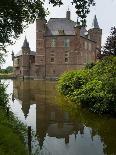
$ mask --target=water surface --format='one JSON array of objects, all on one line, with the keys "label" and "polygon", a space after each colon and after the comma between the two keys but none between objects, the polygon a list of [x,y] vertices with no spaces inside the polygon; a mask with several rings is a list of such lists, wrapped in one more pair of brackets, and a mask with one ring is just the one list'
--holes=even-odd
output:
[{"label": "water surface", "polygon": [[89,113],[86,109],[82,109],[74,104],[71,103],[61,96],[60,96],[56,90],[56,82],[45,81],[33,80],[15,80],[13,81],[9,80],[4,82],[8,84],[7,93],[11,94],[11,99],[9,103],[10,108],[17,117],[23,122],[29,126],[35,131],[37,136],[36,143],[39,148],[40,155],[116,155],[116,119],[109,116],[99,116],[95,114]]}]

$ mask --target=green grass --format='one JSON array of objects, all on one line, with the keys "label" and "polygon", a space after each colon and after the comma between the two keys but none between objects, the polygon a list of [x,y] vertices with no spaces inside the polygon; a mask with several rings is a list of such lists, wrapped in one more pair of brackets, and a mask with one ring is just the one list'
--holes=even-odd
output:
[{"label": "green grass", "polygon": [[24,143],[24,139],[23,135],[26,131],[26,128],[10,113],[10,114],[8,117],[6,112],[0,105],[0,155],[25,155],[29,154],[27,152],[26,145]]}]

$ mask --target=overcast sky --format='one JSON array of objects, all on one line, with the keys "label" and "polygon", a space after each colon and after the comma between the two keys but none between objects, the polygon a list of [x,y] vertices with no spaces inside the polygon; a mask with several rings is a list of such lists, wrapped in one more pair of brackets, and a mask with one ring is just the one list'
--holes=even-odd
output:
[{"label": "overcast sky", "polygon": [[[91,11],[87,18],[87,29],[91,28],[92,26],[93,19],[95,14],[96,14],[98,21],[99,25],[103,32],[102,39],[102,45],[103,45],[106,39],[106,38],[110,33],[110,31],[111,27],[116,26],[116,0],[94,0],[96,1],[96,6],[92,7],[91,6]],[[36,44],[35,23],[30,25],[29,26],[16,42],[15,45],[9,46],[8,48],[9,52],[6,57],[6,63],[1,67],[5,68],[8,66],[12,65],[11,55],[12,51],[13,50],[15,54],[20,50],[21,50],[22,45],[25,37],[26,36],[30,46],[31,50],[35,51],[36,47]],[[66,11],[68,10],[68,6],[71,12],[71,19],[75,21],[76,21],[77,17],[75,13],[74,5],[73,7],[70,2],[72,0],[62,0],[64,1],[64,5],[60,7],[51,7],[53,6],[48,4],[48,0],[46,0],[45,8],[49,7],[48,8],[50,12],[51,13],[47,16],[47,20],[49,20],[49,18],[62,18],[66,16]]]}]

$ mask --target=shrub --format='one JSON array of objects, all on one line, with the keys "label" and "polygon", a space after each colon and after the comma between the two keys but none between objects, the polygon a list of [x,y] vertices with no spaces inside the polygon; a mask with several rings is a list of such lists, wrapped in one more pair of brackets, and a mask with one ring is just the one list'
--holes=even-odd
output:
[{"label": "shrub", "polygon": [[99,113],[116,113],[116,57],[112,56],[110,57],[106,57],[101,61],[97,62],[95,66],[94,65],[91,69],[87,69],[85,68],[84,70],[67,73],[60,77],[58,84],[59,91],[64,95],[68,96],[73,101],[89,108],[91,111]]},{"label": "shrub", "polygon": [[77,71],[67,72],[65,73],[59,78],[58,83],[58,88],[59,92],[63,94],[63,95],[67,95],[69,96],[73,93],[75,89],[80,89],[88,80],[88,72],[85,70],[80,70],[82,71]]}]

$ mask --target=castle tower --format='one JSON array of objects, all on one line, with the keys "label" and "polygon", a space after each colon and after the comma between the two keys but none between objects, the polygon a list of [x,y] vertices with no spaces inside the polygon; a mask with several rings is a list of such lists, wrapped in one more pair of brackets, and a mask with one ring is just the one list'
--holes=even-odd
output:
[{"label": "castle tower", "polygon": [[94,40],[97,44],[97,48],[100,49],[101,49],[101,39],[102,33],[102,29],[100,29],[97,19],[96,14],[94,17],[93,24],[93,28],[89,30],[88,29],[88,34],[90,37],[90,39]]},{"label": "castle tower", "polygon": [[45,60],[45,38],[46,24],[46,20],[44,19],[37,19],[36,22],[36,49],[35,64],[35,76],[36,78],[40,78],[44,79],[46,77],[46,73]]},{"label": "castle tower", "polygon": [[27,78],[28,77],[30,76],[30,50],[29,43],[27,41],[26,36],[22,47],[22,69],[21,74],[22,76]]}]

